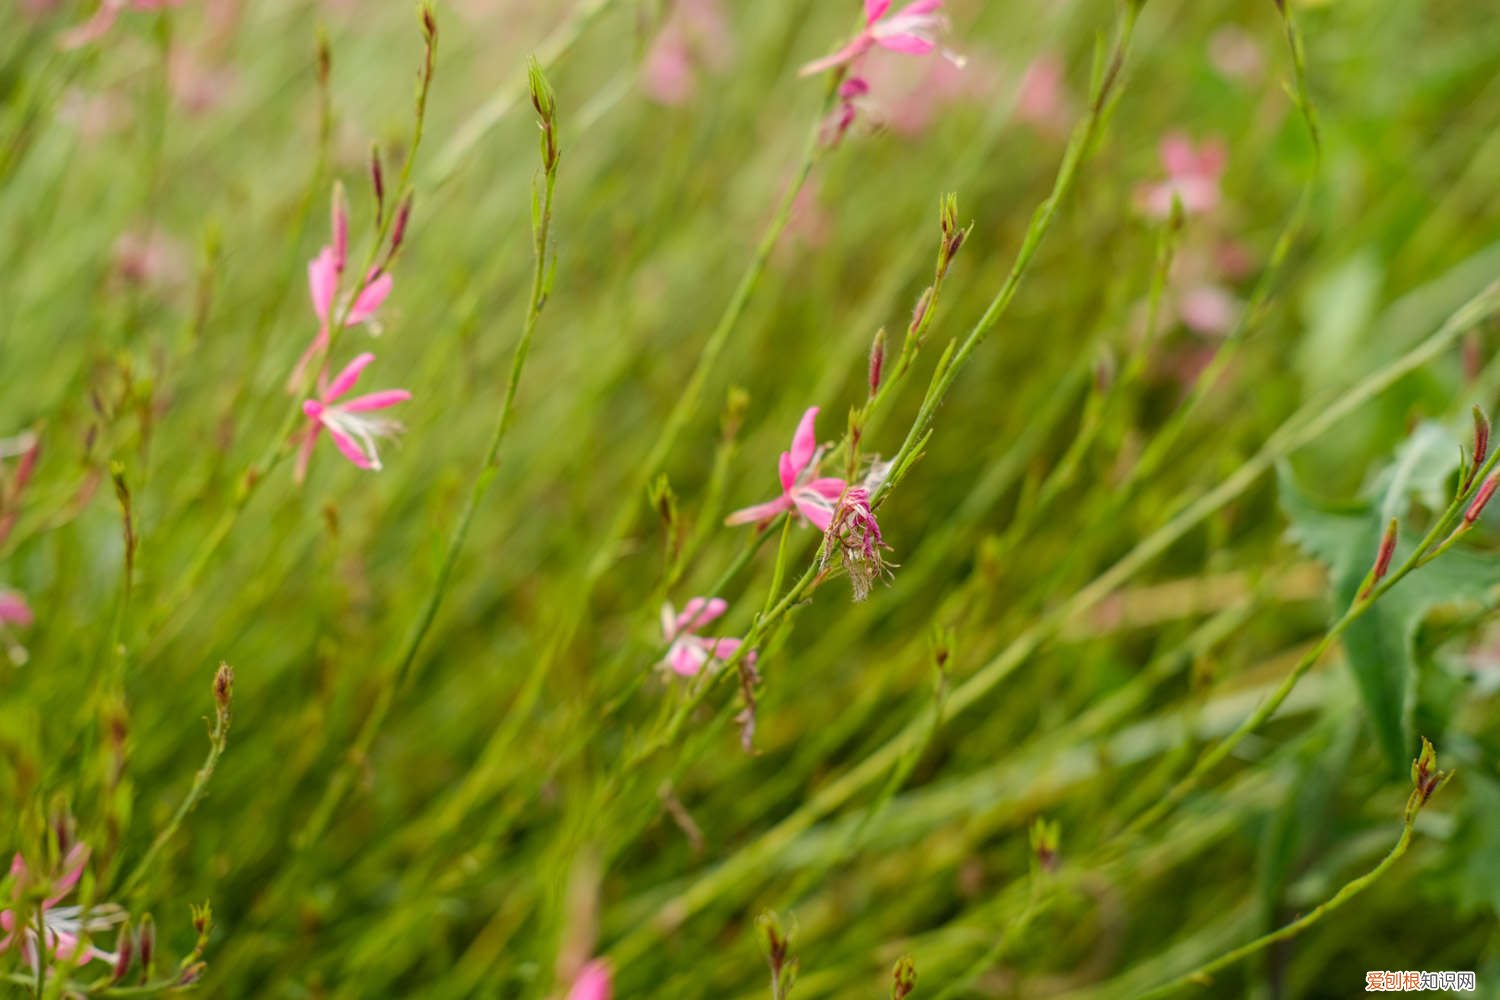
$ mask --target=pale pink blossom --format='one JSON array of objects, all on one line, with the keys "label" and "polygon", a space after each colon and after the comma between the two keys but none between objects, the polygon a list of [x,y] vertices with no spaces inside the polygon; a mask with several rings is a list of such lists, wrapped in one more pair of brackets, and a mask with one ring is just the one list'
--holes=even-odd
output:
[{"label": "pale pink blossom", "polygon": [[145,12],[162,10],[179,4],[182,0],[101,0],[98,10],[89,20],[65,32],[60,39],[60,45],[65,49],[73,49],[96,42],[110,31],[119,15],[127,9]]},{"label": "pale pink blossom", "polygon": [[1228,289],[1216,284],[1201,284],[1186,289],[1179,295],[1176,305],[1177,313],[1183,324],[1196,333],[1213,336],[1222,336],[1230,332],[1238,321],[1243,305]]},{"label": "pale pink blossom", "polygon": [[783,494],[775,499],[731,513],[726,519],[726,525],[765,524],[783,512],[796,511],[821,532],[827,530],[833,516],[834,506],[846,486],[843,479],[816,476],[822,452],[817,444],[814,426],[819,407],[811,407],[805,411],[794,434],[790,451],[781,453],[778,471]]},{"label": "pale pink blossom", "polygon": [[[720,598],[694,597],[688,601],[681,613],[677,613],[669,601],[661,607],[660,619],[663,639],[670,646],[662,664],[681,676],[695,676],[708,664],[715,661],[722,663],[733,657],[743,644],[740,638],[708,638],[698,634],[701,629],[724,614],[727,609],[727,602]],[[748,651],[745,658],[752,667],[757,656],[754,651]]]},{"label": "pale pink blossom", "polygon": [[731,31],[720,0],[677,0],[645,57],[641,71],[641,85],[647,96],[658,103],[673,106],[685,104],[695,95],[703,71],[723,72],[732,61],[734,49]]},{"label": "pale pink blossom", "polygon": [[329,325],[342,317],[345,328],[365,324],[374,334],[380,331],[375,315],[392,290],[394,278],[379,266],[368,271],[360,291],[340,297],[339,290],[348,259],[348,215],[341,188],[336,187],[331,218],[332,238],[309,263],[307,269],[310,300],[319,324],[318,333],[297,363],[288,382],[288,390],[294,392],[302,387],[308,365],[325,352],[330,344]]},{"label": "pale pink blossom", "polygon": [[611,1000],[612,992],[612,975],[608,963],[602,960],[595,960],[584,966],[575,978],[565,1000]]},{"label": "pale pink blossom", "polygon": [[338,402],[354,385],[364,368],[375,359],[373,354],[363,353],[356,357],[323,388],[318,398],[306,400],[302,409],[310,421],[299,446],[296,477],[299,482],[303,480],[319,433],[325,429],[340,452],[352,463],[361,469],[379,470],[381,465],[376,445],[376,438],[393,436],[403,429],[396,421],[365,415],[370,412],[384,409],[409,400],[412,395],[405,389],[383,390]]},{"label": "pale pink blossom", "polygon": [[[804,65],[799,72],[799,76],[810,76],[841,66],[850,65],[876,47],[911,55],[923,55],[938,49],[937,35],[947,30],[947,18],[941,11],[943,0],[914,0],[895,13],[891,13],[892,0],[864,0],[865,26],[847,45],[826,57]],[[960,58],[944,51],[944,55],[956,62],[963,62]]]},{"label": "pale pink blossom", "polygon": [[24,628],[30,627],[34,620],[34,615],[28,603],[23,595],[16,591],[7,589],[0,589],[0,626],[14,626]]},{"label": "pale pink blossom", "polygon": [[1046,53],[1035,58],[1025,69],[1020,80],[1015,107],[1015,119],[1041,132],[1055,135],[1066,131],[1068,118],[1065,84],[1065,68],[1062,58],[1054,53]]},{"label": "pale pink blossom", "polygon": [[[87,907],[58,905],[78,884],[87,863],[90,849],[78,843],[64,856],[61,875],[48,887],[48,895],[41,903],[43,929],[45,933],[44,956],[38,954],[38,932],[32,921],[27,919],[25,928],[18,928],[16,914],[8,909],[0,911],[0,930],[5,934],[0,940],[0,953],[19,943],[24,960],[34,969],[43,961],[56,960],[80,967],[95,959],[113,964],[119,956],[93,947],[83,941],[87,934],[108,929],[123,922],[125,914],[118,906],[98,905]],[[21,856],[16,854],[9,870],[14,881],[23,885],[33,877]]]},{"label": "pale pink blossom", "polygon": [[1216,70],[1227,79],[1248,85],[1257,84],[1263,75],[1264,67],[1264,57],[1256,40],[1242,28],[1231,25],[1218,29],[1210,39],[1208,49],[1210,61]]},{"label": "pale pink blossom", "polygon": [[1180,201],[1184,214],[1190,215],[1206,213],[1218,206],[1221,196],[1220,183],[1227,164],[1227,149],[1221,141],[1215,139],[1196,144],[1183,133],[1171,133],[1162,140],[1158,153],[1167,176],[1164,180],[1141,187],[1136,194],[1139,209],[1152,218],[1164,219],[1170,216],[1174,200]]}]

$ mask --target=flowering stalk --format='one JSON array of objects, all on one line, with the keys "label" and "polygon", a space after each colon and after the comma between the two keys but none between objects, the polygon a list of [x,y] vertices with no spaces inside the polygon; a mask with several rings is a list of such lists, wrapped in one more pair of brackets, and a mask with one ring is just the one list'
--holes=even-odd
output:
[{"label": "flowering stalk", "polygon": [[1432,795],[1451,779],[1453,773],[1435,770],[1436,757],[1431,745],[1424,736],[1421,753],[1412,766],[1413,786],[1405,807],[1401,832],[1394,846],[1373,869],[1345,884],[1330,898],[1299,918],[1246,944],[1232,950],[1171,981],[1142,994],[1143,998],[1168,996],[1191,986],[1201,987],[1210,983],[1212,975],[1274,944],[1294,937],[1340,908],[1384,876],[1404,855],[1409,847],[1417,817]]},{"label": "flowering stalk", "polygon": [[[304,414],[301,402],[359,302],[360,295],[352,295],[342,305],[336,321],[329,324],[327,341],[309,360],[281,424],[272,435],[260,457],[241,476],[225,510],[196,551],[168,600],[162,603],[156,624],[158,629],[174,611],[188,603],[210,561],[226,539],[259,485],[280,462],[295,452],[294,430]],[[423,5],[418,11],[424,42],[423,64],[418,77],[413,131],[395,190],[400,193],[402,204],[409,206],[412,195],[410,179],[422,138],[429,91],[435,67],[438,28],[429,7]],[[397,224],[404,228],[406,213],[391,213],[380,226],[357,274],[369,275],[389,237],[394,243]]]},{"label": "flowering stalk", "polygon": [[214,677],[212,691],[215,704],[215,717],[210,733],[210,746],[208,754],[195,776],[188,793],[170,819],[153,840],[145,854],[122,884],[120,891],[122,896],[127,895],[138,886],[158,856],[202,798],[226,747],[230,726],[234,676],[234,669],[226,663],[221,663]]},{"label": "flowering stalk", "polygon": [[315,841],[326,828],[385,721],[397,691],[410,679],[422,643],[440,608],[474,516],[500,467],[501,448],[513,419],[516,396],[539,318],[555,276],[555,251],[552,240],[553,201],[560,157],[555,95],[535,57],[528,68],[532,104],[537,116],[542,176],[533,191],[533,270],[531,288],[521,335],[513,355],[509,376],[493,430],[466,502],[453,529],[433,583],[391,670],[385,675],[375,703],[353,741],[344,763],[338,768],[296,841],[300,847]]}]

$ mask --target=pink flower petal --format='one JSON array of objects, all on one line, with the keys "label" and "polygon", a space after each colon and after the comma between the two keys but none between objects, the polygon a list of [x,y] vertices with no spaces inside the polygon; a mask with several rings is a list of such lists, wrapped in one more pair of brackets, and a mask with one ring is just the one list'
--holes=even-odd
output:
[{"label": "pink flower petal", "polygon": [[767,522],[774,518],[781,513],[792,508],[792,502],[787,497],[783,496],[767,502],[736,511],[728,515],[725,520],[725,525],[736,525]]},{"label": "pink flower petal", "polygon": [[668,653],[667,662],[670,668],[680,676],[695,676],[707,661],[707,652],[700,646],[692,642],[679,640],[673,644]]},{"label": "pink flower petal", "polygon": [[709,659],[725,663],[734,656],[742,644],[742,640],[738,638],[731,638],[708,639],[702,640],[704,650]]},{"label": "pink flower petal", "polygon": [[32,626],[34,619],[33,613],[24,597],[20,593],[9,590],[0,590],[0,624],[15,625],[23,628]]},{"label": "pink flower petal", "polygon": [[677,616],[675,624],[677,634],[699,631],[702,627],[723,615],[727,608],[727,601],[717,597],[709,599],[695,597],[688,601],[682,613]]},{"label": "pink flower petal", "polygon": [[389,295],[393,286],[393,278],[388,272],[372,278],[356,298],[350,310],[346,325],[354,325],[365,322],[371,318]]},{"label": "pink flower petal", "polygon": [[941,9],[945,0],[914,0],[899,11],[895,17],[899,18],[930,15]]},{"label": "pink flower petal", "polygon": [[368,455],[347,435],[333,427],[325,424],[325,428],[340,451],[348,460],[359,468],[368,470],[375,467],[374,463]]},{"label": "pink flower petal", "polygon": [[815,406],[807,409],[801,419],[792,441],[790,455],[792,465],[799,476],[804,471],[815,453],[817,444],[814,424],[820,409]]},{"label": "pink flower petal", "polygon": [[899,33],[876,38],[876,43],[885,49],[905,54],[920,55],[932,52],[937,47],[933,41],[914,34],[904,33]]},{"label": "pink flower petal", "polygon": [[833,512],[830,508],[811,501],[803,496],[797,496],[793,501],[798,511],[820,532],[826,532],[833,516]]},{"label": "pink flower petal", "polygon": [[324,402],[330,402],[336,400],[346,393],[357,381],[363,369],[375,359],[373,354],[366,352],[357,356],[342,370],[335,377],[323,394]]},{"label": "pink flower petal", "polygon": [[600,959],[587,964],[576,976],[567,996],[566,1000],[611,1000],[612,992],[612,978],[609,965]]},{"label": "pink flower petal", "polygon": [[326,322],[330,307],[337,290],[338,270],[332,247],[325,246],[315,258],[308,263],[309,291],[315,314],[321,322]]},{"label": "pink flower petal", "polygon": [[852,61],[870,49],[875,40],[867,34],[863,33],[843,48],[830,55],[802,66],[798,72],[798,77],[806,77],[818,74]]},{"label": "pink flower petal", "polygon": [[892,0],[865,0],[864,4],[865,16],[867,26],[882,18],[890,7]]},{"label": "pink flower petal", "polygon": [[806,485],[807,489],[831,501],[837,501],[844,492],[847,484],[844,480],[838,478],[826,477],[813,480]]},{"label": "pink flower petal", "polygon": [[1196,157],[1191,140],[1182,132],[1173,132],[1164,137],[1160,142],[1159,155],[1162,164],[1168,173],[1174,175],[1194,173],[1196,162]]},{"label": "pink flower petal", "polygon": [[342,403],[339,408],[345,412],[356,412],[376,410],[390,407],[411,400],[411,393],[403,389],[389,389],[358,396]]}]

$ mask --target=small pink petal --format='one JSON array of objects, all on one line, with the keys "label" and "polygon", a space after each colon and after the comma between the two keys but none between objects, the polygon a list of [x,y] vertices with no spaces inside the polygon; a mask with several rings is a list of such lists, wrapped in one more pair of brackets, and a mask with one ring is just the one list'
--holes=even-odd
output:
[{"label": "small pink petal", "polygon": [[576,976],[567,996],[566,1000],[611,1000],[612,992],[612,977],[609,965],[604,960],[596,960],[587,964]]},{"label": "small pink petal", "polygon": [[837,501],[843,494],[847,485],[845,481],[838,478],[826,477],[813,480],[806,485],[807,489],[831,501]]},{"label": "small pink petal", "polygon": [[798,77],[806,77],[818,74],[852,61],[869,50],[875,40],[867,34],[862,34],[841,49],[830,55],[802,66],[798,72]]},{"label": "small pink petal", "polygon": [[723,615],[727,608],[727,601],[717,597],[709,599],[695,597],[688,601],[682,613],[677,616],[675,624],[677,634],[699,631],[702,627]]},{"label": "small pink petal", "polygon": [[771,520],[781,513],[792,508],[792,502],[787,497],[783,496],[767,502],[736,511],[728,515],[725,520],[725,525],[738,525],[756,523],[763,523]]},{"label": "small pink petal", "polygon": [[865,0],[864,4],[865,16],[867,26],[882,18],[890,8],[892,0]]},{"label": "small pink petal", "polygon": [[355,357],[347,366],[338,373],[323,394],[324,402],[330,402],[336,400],[346,393],[357,381],[363,369],[375,359],[374,355],[368,352],[364,352]]},{"label": "small pink petal", "polygon": [[23,628],[32,626],[34,619],[34,615],[26,600],[20,593],[9,590],[0,590],[0,624],[16,625]]},{"label": "small pink petal", "polygon": [[359,396],[348,400],[342,403],[339,408],[345,412],[356,412],[378,410],[411,400],[411,393],[403,389],[392,389],[379,391]]},{"label": "small pink petal", "polygon": [[325,428],[340,451],[348,460],[359,468],[368,470],[375,467],[374,463],[366,453],[347,435],[333,427],[325,424]]},{"label": "small pink petal", "polygon": [[742,640],[738,638],[703,639],[705,653],[711,659],[726,662],[735,655],[742,644]]},{"label": "small pink petal", "polygon": [[1160,142],[1159,151],[1160,160],[1168,173],[1174,175],[1193,173],[1196,165],[1196,155],[1191,140],[1182,132],[1173,132],[1164,137]]},{"label": "small pink petal", "polygon": [[338,270],[332,248],[325,246],[316,257],[309,262],[308,269],[309,291],[315,314],[321,322],[326,322],[330,307],[337,290]]},{"label": "small pink petal", "polygon": [[790,455],[795,472],[799,475],[804,471],[816,451],[815,421],[820,409],[815,406],[807,409],[802,417],[792,440]]},{"label": "small pink petal", "polygon": [[820,532],[826,532],[832,520],[833,511],[827,507],[811,501],[800,496],[793,501],[798,511]]},{"label": "small pink petal", "polygon": [[667,661],[670,668],[681,676],[694,676],[699,673],[708,658],[705,650],[695,643],[679,640],[673,644],[668,654]]},{"label": "small pink petal", "polygon": [[936,48],[936,44],[931,40],[914,34],[904,33],[897,33],[876,38],[876,43],[885,49],[905,54],[918,55],[930,53]]},{"label": "small pink petal", "polygon": [[354,325],[365,322],[371,318],[389,295],[393,286],[393,278],[388,272],[372,278],[356,298],[350,310],[346,325]]}]

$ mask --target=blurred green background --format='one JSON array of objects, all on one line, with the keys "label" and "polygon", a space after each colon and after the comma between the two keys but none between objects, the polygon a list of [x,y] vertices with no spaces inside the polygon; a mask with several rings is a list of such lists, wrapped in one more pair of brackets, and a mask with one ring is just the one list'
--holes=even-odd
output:
[{"label": "blurred green background", "polygon": [[[371,142],[394,164],[407,152],[422,39],[407,3],[196,0],[163,14],[128,11],[98,45],[63,53],[54,42],[90,5],[15,0],[0,17],[0,434],[37,430],[43,455],[0,563],[0,584],[28,595],[37,622],[10,634],[28,658],[0,668],[0,793],[22,849],[36,818],[63,799],[94,847],[99,900],[167,823],[201,761],[217,663],[237,668],[233,732],[207,795],[126,906],[154,912],[169,953],[191,947],[187,904],[210,898],[217,918],[204,993],[221,997],[560,996],[558,954],[574,947],[612,959],[619,997],[766,996],[754,918],[768,908],[794,929],[798,998],[885,996],[893,961],[912,955],[922,998],[967,980],[961,996],[1128,996],[1306,912],[1390,848],[1407,790],[1338,655],[1313,670],[1280,714],[1146,841],[1090,864],[1189,764],[1203,739],[1232,729],[1322,632],[1334,606],[1320,565],[1289,538],[1274,475],[1263,475],[1026,656],[1002,683],[939,727],[903,768],[833,800],[818,797],[935,705],[932,629],[952,628],[951,690],[1253,456],[1299,406],[1340,394],[1420,341],[1500,273],[1500,24],[1480,3],[1296,2],[1322,144],[1321,165],[1288,90],[1293,66],[1274,3],[1145,3],[1116,106],[1010,310],[947,397],[925,456],[879,511],[896,576],[859,606],[835,580],[762,647],[756,755],[739,749],[734,684],[713,691],[670,747],[636,760],[631,751],[684,686],[656,672],[662,530],[634,483],[795,170],[823,91],[795,71],[847,37],[857,3],[454,0],[437,4],[438,64],[414,175],[415,211],[378,340],[351,329],[337,350],[376,352],[363,387],[407,386],[406,432],[377,475],[352,469],[324,444],[303,488],[275,468],[180,605],[176,587],[286,411],[285,376],[313,333],[303,268],[325,238],[327,193],[336,177],[351,191],[357,260],[374,223],[365,170]],[[716,527],[725,512],[775,494],[774,463],[804,407],[821,405],[820,438],[833,441],[865,393],[865,353],[878,326],[898,339],[930,274],[939,195],[953,190],[973,231],[952,271],[918,369],[865,437],[867,452],[894,453],[942,345],[966,331],[998,289],[1086,104],[1094,50],[1111,37],[1118,6],[1103,0],[952,1],[950,45],[969,59],[962,75],[890,57],[872,68],[872,107],[816,168],[665,469],[700,548],[669,597],[677,604],[714,586],[752,529]],[[1475,969],[1483,992],[1500,982],[1500,787],[1496,641],[1474,603],[1425,616],[1414,640],[1414,723],[1458,769],[1399,866],[1337,917],[1222,974],[1207,995],[1329,998],[1361,991],[1365,969]],[[516,422],[438,618],[351,793],[315,844],[294,841],[367,715],[432,581],[500,400],[531,277],[528,187],[538,171],[523,60],[535,52],[558,93],[563,151],[555,214],[557,276],[520,389]],[[1352,498],[1424,418],[1462,438],[1470,404],[1495,405],[1498,385],[1484,325],[1290,456],[1287,475],[1324,499]],[[1175,131],[1228,149],[1221,204],[1183,221],[1150,356],[1131,373],[1164,226],[1138,210],[1138,189],[1162,178],[1157,145]],[[139,544],[122,688],[113,682],[123,543],[109,462],[130,483]],[[774,539],[728,584],[725,635],[743,634],[771,585]],[[1191,293],[1208,289],[1234,314],[1266,278],[1265,311],[1235,339],[1189,327]],[[1038,815],[1061,822],[1061,866],[1036,874],[1026,831]],[[319,165],[318,26],[332,52],[329,163]],[[1208,359],[1227,349],[1221,380],[1174,425]],[[1310,207],[1278,273],[1266,268],[1306,189]],[[749,393],[737,439],[720,448],[730,389]],[[1177,436],[1147,478],[1130,471],[1166,426]],[[623,545],[600,552],[621,509],[637,510]],[[121,776],[111,775],[110,729],[128,728]],[[797,529],[797,573],[815,545]]]}]

